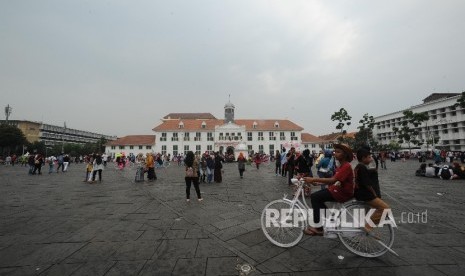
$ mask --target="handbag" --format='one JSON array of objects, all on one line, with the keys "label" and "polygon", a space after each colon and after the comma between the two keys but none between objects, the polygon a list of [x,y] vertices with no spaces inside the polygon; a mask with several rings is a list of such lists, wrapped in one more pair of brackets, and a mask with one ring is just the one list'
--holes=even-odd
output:
[{"label": "handbag", "polygon": [[194,177],[194,171],[192,167],[188,167],[186,170],[186,177]]}]

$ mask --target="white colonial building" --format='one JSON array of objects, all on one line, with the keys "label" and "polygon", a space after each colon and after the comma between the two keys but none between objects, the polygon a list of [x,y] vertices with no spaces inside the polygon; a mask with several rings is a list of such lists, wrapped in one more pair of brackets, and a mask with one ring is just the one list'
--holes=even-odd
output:
[{"label": "white colonial building", "polygon": [[184,154],[188,151],[192,151],[198,153],[217,151],[224,153],[237,155],[239,151],[256,152],[270,154],[274,154],[277,149],[279,150],[284,146],[294,144],[301,144],[301,133],[303,128],[288,120],[252,119],[234,119],[235,106],[229,102],[224,106],[225,114],[224,119],[218,119],[209,113],[173,113],[169,114],[162,119],[162,123],[154,128],[156,139],[154,151],[164,154]]},{"label": "white colonial building", "polygon": [[[418,105],[396,112],[380,116],[374,118],[376,123],[374,130],[374,136],[380,144],[388,145],[392,141],[399,141],[393,130],[394,126],[400,128],[404,116],[403,113],[406,109],[416,113],[427,112],[430,118],[419,127],[420,135],[416,138],[423,142],[421,150],[429,150],[436,148],[461,151],[465,151],[465,110],[460,107],[454,107],[461,94],[455,93],[434,93],[423,100],[423,104]],[[438,142],[434,143],[433,137],[439,138]],[[409,147],[406,143],[401,146],[405,149]]]},{"label": "white colonial building", "polygon": [[116,153],[123,153],[127,156],[131,154],[136,155],[140,153],[144,154],[153,152],[153,148],[155,144],[155,135],[130,135],[122,137],[110,142],[105,145],[105,151],[107,155],[111,156],[115,156]]}]

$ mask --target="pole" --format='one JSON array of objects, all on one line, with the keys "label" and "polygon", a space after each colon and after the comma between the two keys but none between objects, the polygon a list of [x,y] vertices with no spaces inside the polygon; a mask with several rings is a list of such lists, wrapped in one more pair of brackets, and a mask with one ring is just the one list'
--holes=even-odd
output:
[{"label": "pole", "polygon": [[64,127],[62,135],[62,145],[61,152],[64,153],[64,135],[66,131],[66,122],[64,122]]}]

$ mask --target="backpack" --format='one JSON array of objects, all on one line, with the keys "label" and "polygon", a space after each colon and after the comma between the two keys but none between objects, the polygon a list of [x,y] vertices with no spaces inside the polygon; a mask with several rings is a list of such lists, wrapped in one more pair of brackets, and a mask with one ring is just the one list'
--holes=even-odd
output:
[{"label": "backpack", "polygon": [[451,178],[451,174],[449,169],[447,168],[443,168],[441,171],[440,177],[444,180],[449,180]]},{"label": "backpack", "polygon": [[188,167],[186,171],[186,177],[194,177],[194,171],[192,167]]},{"label": "backpack", "polygon": [[102,160],[101,156],[97,156],[96,159],[96,164],[98,165],[102,164]]}]

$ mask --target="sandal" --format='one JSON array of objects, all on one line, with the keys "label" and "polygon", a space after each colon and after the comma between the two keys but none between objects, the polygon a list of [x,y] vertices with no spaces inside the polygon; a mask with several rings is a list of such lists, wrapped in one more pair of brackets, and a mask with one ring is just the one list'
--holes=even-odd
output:
[{"label": "sandal", "polygon": [[304,234],[312,236],[323,236],[323,231],[315,229],[316,228],[310,227],[303,230]]}]

